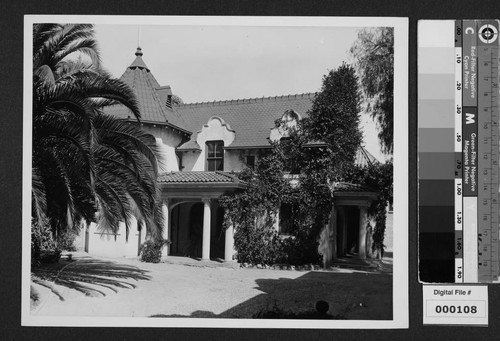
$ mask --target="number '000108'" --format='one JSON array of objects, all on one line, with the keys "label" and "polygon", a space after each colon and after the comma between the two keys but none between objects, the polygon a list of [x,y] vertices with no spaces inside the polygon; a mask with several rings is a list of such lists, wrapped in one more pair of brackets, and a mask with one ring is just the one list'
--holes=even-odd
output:
[{"label": "number '000108'", "polygon": [[435,309],[436,313],[441,313],[448,314],[446,313],[457,314],[467,314],[471,313],[472,314],[476,314],[477,312],[477,306],[459,306],[450,305],[450,306],[445,305],[441,306],[442,305],[436,305]]}]

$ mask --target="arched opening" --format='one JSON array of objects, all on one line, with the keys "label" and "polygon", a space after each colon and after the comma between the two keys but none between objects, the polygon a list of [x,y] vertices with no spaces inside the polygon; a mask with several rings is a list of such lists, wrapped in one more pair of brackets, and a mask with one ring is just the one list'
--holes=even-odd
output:
[{"label": "arched opening", "polygon": [[214,212],[216,212],[212,225],[211,242],[211,251],[210,253],[212,258],[224,259],[225,235],[225,231],[223,228],[224,209],[218,206]]},{"label": "arched opening", "polygon": [[[203,232],[203,224],[204,204],[201,202],[186,202],[175,205],[172,209],[171,215],[170,244],[170,255],[197,258],[202,258]],[[219,207],[217,202],[212,202],[212,206],[210,242],[210,257],[213,259],[224,259],[225,233],[223,226],[223,222],[224,212],[223,208]]]},{"label": "arched opening", "polygon": [[337,256],[339,257],[353,255],[359,253],[359,208],[355,206],[342,206],[338,208],[337,221]]},{"label": "arched opening", "polygon": [[171,217],[171,227],[170,238],[171,244],[170,255],[177,256],[201,257],[202,248],[203,222],[203,204],[198,202],[188,202],[176,205],[172,210]]}]

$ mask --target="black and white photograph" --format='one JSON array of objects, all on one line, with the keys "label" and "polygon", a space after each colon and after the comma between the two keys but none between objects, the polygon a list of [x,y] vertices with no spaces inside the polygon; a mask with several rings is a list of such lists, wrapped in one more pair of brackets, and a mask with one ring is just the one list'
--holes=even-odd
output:
[{"label": "black and white photograph", "polygon": [[219,328],[408,328],[408,19],[376,17],[325,17],[37,16],[24,16],[23,232],[22,325],[29,326],[210,327]]}]

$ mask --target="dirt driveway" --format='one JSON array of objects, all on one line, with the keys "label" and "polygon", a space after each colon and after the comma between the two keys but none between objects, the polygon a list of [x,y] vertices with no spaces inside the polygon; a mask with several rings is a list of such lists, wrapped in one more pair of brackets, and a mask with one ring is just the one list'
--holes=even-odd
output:
[{"label": "dirt driveway", "polygon": [[143,263],[133,259],[117,259],[95,258],[77,254],[72,263],[62,259],[59,264],[36,270],[32,286],[35,302],[31,310],[31,315],[48,316],[185,317],[251,318],[256,314],[275,309],[298,313],[314,310],[317,300],[323,300],[329,303],[330,309],[328,314],[349,319],[374,319],[379,320],[392,319],[392,275],[388,273],[344,270],[330,271],[306,271],[255,269],[236,269],[218,266],[201,266],[201,263],[173,264],[161,263],[157,264]]}]

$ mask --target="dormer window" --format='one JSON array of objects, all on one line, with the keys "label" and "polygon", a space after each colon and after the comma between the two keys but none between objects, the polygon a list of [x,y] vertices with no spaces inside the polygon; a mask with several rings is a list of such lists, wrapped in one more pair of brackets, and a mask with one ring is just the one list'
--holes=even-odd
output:
[{"label": "dormer window", "polygon": [[166,107],[170,108],[171,110],[172,108],[172,95],[170,94],[167,95],[166,103]]},{"label": "dormer window", "polygon": [[223,171],[224,167],[224,141],[206,141],[206,156],[207,154],[206,163],[206,171]]}]

